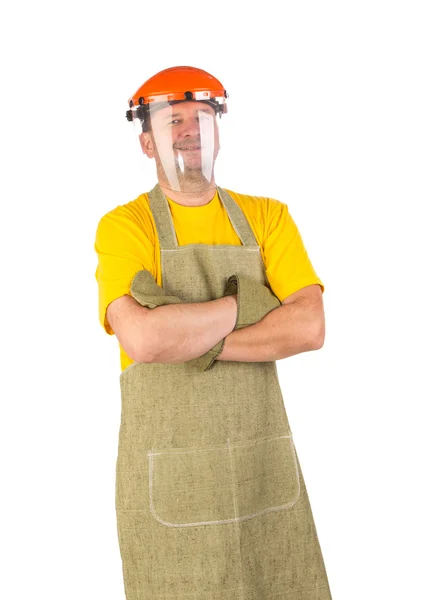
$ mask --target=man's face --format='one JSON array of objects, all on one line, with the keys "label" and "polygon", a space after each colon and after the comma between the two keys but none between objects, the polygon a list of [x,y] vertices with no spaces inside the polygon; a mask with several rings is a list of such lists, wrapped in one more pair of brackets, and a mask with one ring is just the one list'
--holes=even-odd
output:
[{"label": "man's face", "polygon": [[211,106],[202,102],[190,101],[171,105],[151,112],[151,130],[140,134],[140,141],[143,152],[150,158],[155,158],[158,170],[168,161],[175,161],[175,169],[191,175],[194,170],[197,176],[202,169],[204,163],[213,165],[220,149],[218,128],[215,112]]}]

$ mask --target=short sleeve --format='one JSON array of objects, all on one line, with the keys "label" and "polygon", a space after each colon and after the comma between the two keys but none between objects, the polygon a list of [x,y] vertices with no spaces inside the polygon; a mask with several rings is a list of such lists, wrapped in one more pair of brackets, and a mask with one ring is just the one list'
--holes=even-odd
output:
[{"label": "short sleeve", "polygon": [[97,254],[98,260],[95,276],[98,283],[99,313],[99,321],[109,335],[114,333],[109,324],[106,317],[106,311],[109,304],[115,299],[130,293],[130,285],[136,273],[143,269],[150,271],[155,278],[154,246],[141,223],[120,206],[103,216],[97,226],[94,248]]},{"label": "short sleeve", "polygon": [[277,200],[271,200],[267,227],[263,245],[263,254],[268,280],[273,291],[281,302],[288,296],[306,286],[314,284],[319,284],[323,293],[324,289],[322,282],[315,271],[308,255],[299,231],[288,209],[287,205]]}]

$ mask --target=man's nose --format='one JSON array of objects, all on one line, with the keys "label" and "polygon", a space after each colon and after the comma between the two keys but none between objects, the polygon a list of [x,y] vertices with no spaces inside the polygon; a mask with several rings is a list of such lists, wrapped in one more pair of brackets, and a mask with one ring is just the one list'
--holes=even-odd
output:
[{"label": "man's nose", "polygon": [[193,118],[184,122],[184,125],[181,132],[181,136],[183,137],[190,136],[188,137],[200,135],[200,128],[199,119],[197,118]]}]

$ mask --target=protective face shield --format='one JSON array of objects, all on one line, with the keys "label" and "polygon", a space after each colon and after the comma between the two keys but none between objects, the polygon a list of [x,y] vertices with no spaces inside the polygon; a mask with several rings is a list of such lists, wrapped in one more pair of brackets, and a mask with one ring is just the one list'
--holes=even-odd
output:
[{"label": "protective face shield", "polygon": [[[144,154],[155,161],[158,179],[161,184],[174,191],[200,194],[216,187],[214,176],[214,166],[220,147],[220,117],[228,111],[225,102],[227,95],[215,78],[203,71],[189,67],[176,67],[159,73],[143,85],[129,102],[130,109],[127,113],[127,118],[133,122]],[[155,94],[155,82],[160,90]],[[163,77],[169,81],[160,81]]]}]

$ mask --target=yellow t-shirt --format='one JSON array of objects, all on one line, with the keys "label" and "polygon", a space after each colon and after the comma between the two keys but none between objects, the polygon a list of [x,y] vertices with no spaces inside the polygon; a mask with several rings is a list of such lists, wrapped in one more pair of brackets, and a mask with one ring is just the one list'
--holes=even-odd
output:
[{"label": "yellow t-shirt", "polygon": [[[130,284],[135,274],[142,269],[150,271],[158,284],[162,285],[160,251],[155,223],[150,209],[148,193],[144,193],[131,202],[116,207],[101,218],[96,231],[95,248],[98,258],[98,263],[95,274],[99,289],[99,321],[109,335],[114,334],[106,318],[106,308],[114,299],[130,293]],[[243,211],[261,248],[261,254],[271,289],[281,302],[289,295],[308,285],[319,284],[323,292],[324,288],[311,263],[296,225],[285,204],[272,198],[251,196],[227,190]],[[179,246],[196,243],[242,245],[232,225],[217,192],[212,200],[204,206],[186,207],[167,197]],[[120,345],[120,361],[122,371],[133,362]]]}]

